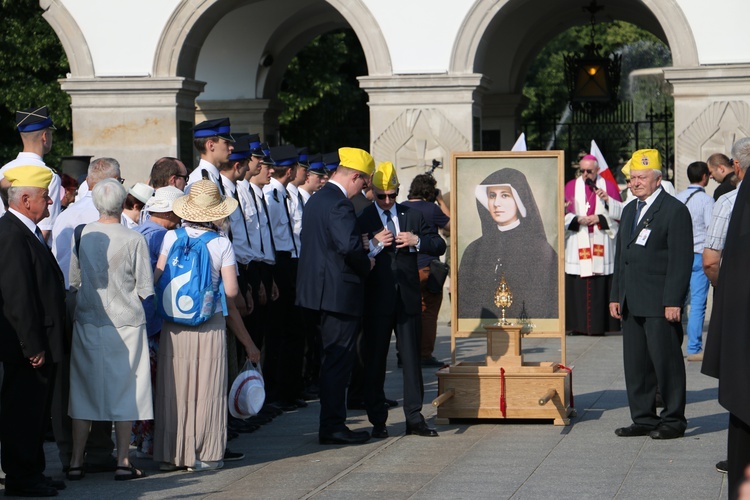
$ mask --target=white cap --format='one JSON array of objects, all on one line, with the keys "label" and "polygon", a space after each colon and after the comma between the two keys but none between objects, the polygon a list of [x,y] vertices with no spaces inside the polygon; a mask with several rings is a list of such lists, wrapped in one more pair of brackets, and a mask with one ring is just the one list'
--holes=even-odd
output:
[{"label": "white cap", "polygon": [[185,195],[182,191],[173,186],[167,186],[158,189],[155,191],[155,195],[149,199],[145,206],[145,210],[152,213],[164,213],[172,211],[174,200]]}]

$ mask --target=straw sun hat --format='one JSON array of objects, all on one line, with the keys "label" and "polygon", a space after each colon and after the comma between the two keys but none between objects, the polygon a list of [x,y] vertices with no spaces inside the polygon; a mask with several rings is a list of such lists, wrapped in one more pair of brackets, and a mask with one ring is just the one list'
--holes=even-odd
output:
[{"label": "straw sun hat", "polygon": [[207,180],[202,180],[193,184],[190,188],[190,193],[177,199],[173,202],[173,212],[184,220],[192,222],[212,222],[226,217],[233,213],[239,204],[235,199],[225,197],[221,195],[217,186],[214,182]]}]

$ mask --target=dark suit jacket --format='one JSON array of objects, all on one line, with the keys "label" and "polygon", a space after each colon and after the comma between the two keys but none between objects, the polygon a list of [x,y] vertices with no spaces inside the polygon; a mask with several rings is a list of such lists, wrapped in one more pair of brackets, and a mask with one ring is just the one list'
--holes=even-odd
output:
[{"label": "dark suit jacket", "polygon": [[[365,290],[366,304],[371,305],[377,310],[391,311],[395,309],[399,292],[406,314],[421,314],[421,296],[417,260],[418,253],[405,248],[397,251],[390,247],[380,252],[376,257],[376,264],[367,279]],[[412,232],[420,237],[420,252],[435,256],[441,256],[446,250],[445,242],[436,230],[428,225],[421,212],[400,204],[395,204],[400,232]],[[379,214],[377,207],[374,203],[363,210],[358,219],[362,232],[367,234],[370,239],[384,227],[384,223]]]},{"label": "dark suit jacket", "polygon": [[0,265],[2,269],[0,276],[0,361],[9,362],[21,362],[40,352],[45,351],[45,362],[54,362],[62,360],[65,310],[65,289],[63,275],[50,250],[12,213],[8,212],[0,220]]},{"label": "dark suit jacket", "polygon": [[355,213],[358,216],[364,209],[373,204],[373,200],[368,199],[361,191],[351,198],[352,203],[354,207]]},{"label": "dark suit jacket", "polygon": [[301,249],[297,279],[297,305],[311,309],[360,316],[363,309],[364,280],[370,270],[370,261],[362,245],[361,235],[352,203],[336,185],[327,183],[307,202],[303,213],[301,239]]},{"label": "dark suit jacket", "polygon": [[[616,256],[610,302],[619,302],[623,311],[627,309],[633,316],[650,317],[663,317],[665,307],[682,307],[688,290],[693,260],[693,241],[691,215],[685,205],[662,190],[642,218],[635,231],[631,231],[636,209],[636,202],[628,204],[623,211],[616,246]],[[636,244],[636,240],[643,228],[649,228],[651,232],[645,245]]]}]

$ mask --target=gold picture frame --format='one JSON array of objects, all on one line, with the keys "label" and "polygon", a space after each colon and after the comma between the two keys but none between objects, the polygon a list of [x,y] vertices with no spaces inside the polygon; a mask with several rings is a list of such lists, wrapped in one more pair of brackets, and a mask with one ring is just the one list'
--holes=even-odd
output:
[{"label": "gold picture frame", "polygon": [[[513,296],[513,304],[507,311],[508,320],[517,323],[523,309],[533,327],[526,329],[526,335],[536,337],[561,337],[563,363],[565,358],[564,245],[564,151],[531,151],[527,152],[475,152],[453,153],[451,169],[451,264],[452,350],[455,362],[455,339],[487,334],[482,325],[497,323],[502,311],[493,304],[494,290],[503,274]],[[491,197],[493,211],[486,207]],[[501,200],[514,201],[506,207]],[[513,204],[517,212],[513,220]]]}]

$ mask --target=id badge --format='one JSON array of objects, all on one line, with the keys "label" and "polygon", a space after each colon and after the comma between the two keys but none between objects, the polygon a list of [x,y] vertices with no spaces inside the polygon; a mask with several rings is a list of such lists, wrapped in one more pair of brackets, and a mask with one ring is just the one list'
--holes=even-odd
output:
[{"label": "id badge", "polygon": [[643,228],[639,234],[637,238],[636,243],[638,245],[645,246],[650,235],[651,231],[651,229],[647,228]]}]

